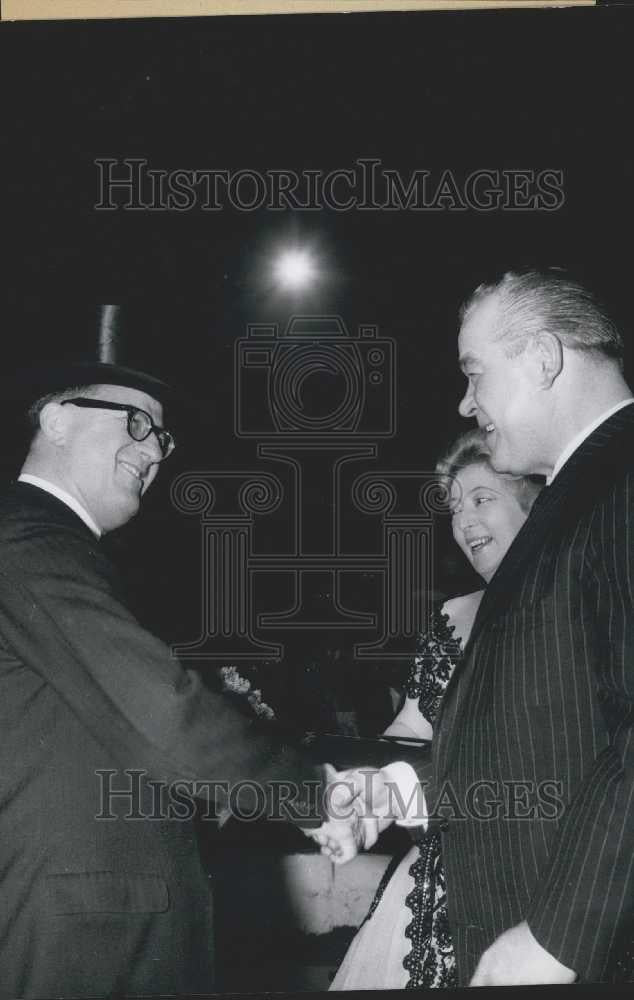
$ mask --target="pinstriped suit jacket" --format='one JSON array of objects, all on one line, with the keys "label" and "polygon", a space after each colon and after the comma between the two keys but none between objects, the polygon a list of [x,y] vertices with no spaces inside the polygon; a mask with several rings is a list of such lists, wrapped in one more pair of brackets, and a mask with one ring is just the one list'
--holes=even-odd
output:
[{"label": "pinstriped suit jacket", "polygon": [[443,844],[449,906],[461,982],[467,984],[482,952],[504,930],[526,919],[537,941],[584,981],[603,980],[612,948],[633,918],[634,900],[634,404],[611,416],[578,448],[537,503],[484,594],[466,651],[449,684],[434,733],[433,789],[445,820]]}]

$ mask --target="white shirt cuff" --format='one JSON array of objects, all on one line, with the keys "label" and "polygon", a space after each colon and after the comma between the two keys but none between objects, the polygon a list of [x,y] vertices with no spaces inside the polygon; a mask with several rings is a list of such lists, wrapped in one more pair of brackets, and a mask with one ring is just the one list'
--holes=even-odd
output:
[{"label": "white shirt cuff", "polygon": [[397,825],[405,827],[423,826],[426,831],[428,824],[428,814],[425,795],[414,768],[406,762],[395,762],[385,766],[381,769],[386,781],[391,784],[391,799],[394,809],[401,817],[395,820]]}]

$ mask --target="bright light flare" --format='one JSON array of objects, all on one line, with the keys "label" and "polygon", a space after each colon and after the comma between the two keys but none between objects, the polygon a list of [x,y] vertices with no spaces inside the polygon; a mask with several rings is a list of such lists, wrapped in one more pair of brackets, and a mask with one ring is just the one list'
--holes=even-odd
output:
[{"label": "bright light flare", "polygon": [[293,250],[281,253],[274,266],[274,275],[277,282],[282,286],[289,289],[298,289],[308,286],[315,278],[317,273],[314,260],[307,251]]}]

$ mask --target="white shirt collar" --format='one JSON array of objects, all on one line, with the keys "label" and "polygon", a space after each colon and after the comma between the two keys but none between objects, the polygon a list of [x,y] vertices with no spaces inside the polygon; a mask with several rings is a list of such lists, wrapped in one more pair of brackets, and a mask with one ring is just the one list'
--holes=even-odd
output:
[{"label": "white shirt collar", "polygon": [[28,483],[49,493],[54,496],[71,509],[87,526],[96,537],[100,538],[103,533],[86,509],[70,494],[49,481],[33,475],[23,473],[18,477],[18,481]]},{"label": "white shirt collar", "polygon": [[634,401],[634,397],[630,397],[616,404],[604,412],[572,439],[560,455],[552,470],[551,474],[547,477],[546,482],[547,487],[551,484],[566,462],[582,443],[591,433],[611,416],[618,411]]}]

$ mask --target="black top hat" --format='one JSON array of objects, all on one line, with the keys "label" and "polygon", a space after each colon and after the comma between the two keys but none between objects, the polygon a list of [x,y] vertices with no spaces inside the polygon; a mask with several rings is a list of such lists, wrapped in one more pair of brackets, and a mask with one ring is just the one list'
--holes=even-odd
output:
[{"label": "black top hat", "polygon": [[76,387],[97,384],[117,385],[140,390],[171,409],[184,402],[184,394],[157,376],[141,370],[134,365],[118,363],[123,355],[130,359],[130,337],[126,343],[120,336],[121,308],[113,305],[101,305],[99,311],[96,345],[90,327],[94,320],[88,321],[88,342],[84,341],[81,350],[65,354],[64,342],[60,343],[60,354],[55,358],[40,361],[33,365],[24,365],[13,373],[3,372],[0,382],[0,399],[19,404],[25,409],[44,396]]},{"label": "black top hat", "polygon": [[13,390],[6,393],[9,397],[22,399],[27,406],[44,396],[76,387],[101,384],[129,387],[144,392],[165,406],[176,403],[179,397],[178,391],[162,380],[145,372],[108,362],[65,362],[53,361],[49,363],[41,363],[14,374],[11,383]]}]

